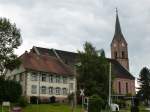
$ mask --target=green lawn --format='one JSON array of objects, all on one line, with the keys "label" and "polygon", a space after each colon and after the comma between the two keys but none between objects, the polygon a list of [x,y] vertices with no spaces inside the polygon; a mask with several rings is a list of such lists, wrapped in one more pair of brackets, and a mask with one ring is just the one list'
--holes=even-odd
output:
[{"label": "green lawn", "polygon": [[[41,104],[39,105],[30,105],[23,109],[23,112],[71,112],[71,107],[66,104]],[[77,108],[75,112],[81,112],[81,109],[78,105]]]},{"label": "green lawn", "polygon": [[[72,109],[71,106],[70,106],[66,104],[41,104],[37,105],[28,105],[27,107],[23,108],[23,112],[71,112]],[[76,112],[81,112],[81,107],[79,106],[78,105],[75,111]],[[8,110],[6,109],[2,112],[9,112],[5,110]],[[0,108],[0,112],[1,112],[1,106]]]},{"label": "green lawn", "polygon": [[[23,112],[72,112],[71,107],[69,105],[65,104],[41,104],[39,105],[28,105],[27,107],[23,108]],[[150,111],[146,111],[145,108],[145,107],[140,107],[140,112],[148,112]],[[81,109],[80,105],[79,107],[78,105],[75,111],[76,112],[82,112]],[[130,112],[130,109],[121,109],[120,112]],[[0,108],[0,112],[1,112],[1,106]],[[5,112],[9,112],[7,111],[2,111]],[[106,112],[108,111],[104,111],[102,112]]]}]

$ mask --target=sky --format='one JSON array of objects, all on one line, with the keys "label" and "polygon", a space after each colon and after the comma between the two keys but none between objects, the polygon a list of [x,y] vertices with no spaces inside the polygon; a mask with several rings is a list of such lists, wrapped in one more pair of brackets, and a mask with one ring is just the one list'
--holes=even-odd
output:
[{"label": "sky", "polygon": [[20,55],[25,52],[25,50],[29,51],[33,46],[38,46],[42,47],[59,49],[61,50],[77,52],[77,50],[82,50],[84,44],[86,40],[90,42],[98,49],[104,49],[107,57],[110,57],[110,44],[112,40],[114,34],[115,22],[115,8],[118,8],[120,22],[123,34],[128,44],[130,71],[134,76],[138,77],[140,70],[145,66],[149,67],[150,61],[150,12],[150,0],[0,0],[0,17],[4,17],[8,18],[11,22],[16,24],[21,31],[22,38],[23,42],[21,46],[16,50],[15,49],[16,54]]}]

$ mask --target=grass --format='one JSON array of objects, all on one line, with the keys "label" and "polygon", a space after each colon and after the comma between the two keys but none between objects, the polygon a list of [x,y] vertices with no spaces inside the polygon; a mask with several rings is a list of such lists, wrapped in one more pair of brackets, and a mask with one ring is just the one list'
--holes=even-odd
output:
[{"label": "grass", "polygon": [[[42,104],[38,105],[30,105],[23,109],[23,112],[71,112],[71,107],[69,105],[65,104]],[[77,108],[75,111],[76,112],[81,112],[81,109],[78,105]]]},{"label": "grass", "polygon": [[[29,104],[31,105],[26,106],[28,107],[23,108],[23,112],[72,112],[71,107],[69,105],[65,104],[47,104],[33,105]],[[129,107],[128,109],[122,109],[118,112],[130,112],[130,111]],[[146,111],[145,108],[145,107],[140,107],[140,112],[148,112],[150,111]],[[79,107],[78,105],[75,111],[76,112],[82,112],[81,109],[80,105]],[[5,110],[8,110],[6,109],[2,112],[9,112]],[[1,106],[0,108],[0,112],[1,112]],[[109,112],[107,111],[102,111],[105,112]]]},{"label": "grass", "polygon": [[[150,111],[146,110],[145,111],[146,107],[142,106],[139,106],[139,112],[150,112]],[[118,112],[130,112],[130,108],[126,109],[122,109]]]},{"label": "grass", "polygon": [[[71,112],[72,110],[71,106],[70,106],[66,104],[46,104],[32,105],[31,104],[27,106],[28,107],[23,108],[23,112]],[[81,112],[81,107],[79,106],[78,105],[75,111],[76,112]],[[3,112],[8,112],[6,108]],[[1,106],[0,108],[0,112],[1,112]]]}]

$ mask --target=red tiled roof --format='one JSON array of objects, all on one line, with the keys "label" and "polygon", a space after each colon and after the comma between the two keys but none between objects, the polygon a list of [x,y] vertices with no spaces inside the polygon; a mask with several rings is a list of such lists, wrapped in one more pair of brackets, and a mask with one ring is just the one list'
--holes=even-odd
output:
[{"label": "red tiled roof", "polygon": [[21,57],[20,55],[20,59],[22,63],[22,64],[24,67],[26,69],[38,71],[44,72],[55,73],[61,75],[73,75],[72,69],[68,66],[62,63],[56,58],[51,56],[45,55],[38,55],[34,53],[30,52],[30,53],[25,52],[27,53],[24,53]]}]

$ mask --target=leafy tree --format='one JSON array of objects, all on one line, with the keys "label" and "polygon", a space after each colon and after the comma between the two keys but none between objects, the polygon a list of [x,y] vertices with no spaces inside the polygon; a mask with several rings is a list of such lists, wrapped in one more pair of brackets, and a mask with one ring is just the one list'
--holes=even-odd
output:
[{"label": "leafy tree", "polygon": [[15,24],[10,23],[10,21],[8,19],[4,18],[0,18],[0,73],[3,75],[5,75],[8,69],[12,70],[13,69],[18,66],[19,66],[20,62],[17,58],[17,57],[14,53],[14,49],[17,49],[21,44],[21,36],[19,28],[18,30]]},{"label": "leafy tree", "polygon": [[19,82],[14,81],[10,80],[6,80],[2,77],[0,77],[0,102],[5,101],[9,101],[14,102],[18,100],[18,97],[19,99],[22,93],[22,89],[20,84],[19,83]]},{"label": "leafy tree", "polygon": [[148,102],[150,99],[150,70],[148,68],[144,67],[140,72],[140,77],[138,81],[140,82],[140,88],[138,89],[140,89],[138,93],[140,97],[144,100],[147,105],[148,103]]},{"label": "leafy tree", "polygon": [[77,67],[78,73],[79,73],[78,80],[78,88],[84,88],[86,97],[87,96],[91,96],[95,94],[96,94],[102,97],[106,101],[108,95],[109,77],[108,67],[109,67],[107,60],[106,60],[104,51],[100,52],[103,54],[99,55],[99,52],[93,47],[91,43],[87,42],[84,45],[84,50],[83,52],[79,51],[79,60],[81,64],[81,66]]}]

